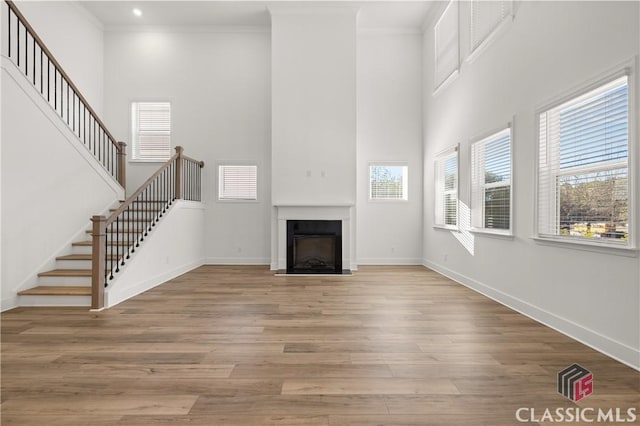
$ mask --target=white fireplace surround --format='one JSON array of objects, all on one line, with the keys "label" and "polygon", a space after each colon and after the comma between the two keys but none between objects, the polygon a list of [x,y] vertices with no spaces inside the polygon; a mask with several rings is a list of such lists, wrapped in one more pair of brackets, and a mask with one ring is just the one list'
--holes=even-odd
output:
[{"label": "white fireplace surround", "polygon": [[286,269],[287,253],[287,220],[342,220],[342,260],[343,268],[348,268],[355,271],[358,267],[355,263],[355,208],[353,204],[286,204],[288,205],[274,205],[276,222],[276,228],[272,234],[272,247],[273,249],[271,267],[272,270],[282,270]]}]

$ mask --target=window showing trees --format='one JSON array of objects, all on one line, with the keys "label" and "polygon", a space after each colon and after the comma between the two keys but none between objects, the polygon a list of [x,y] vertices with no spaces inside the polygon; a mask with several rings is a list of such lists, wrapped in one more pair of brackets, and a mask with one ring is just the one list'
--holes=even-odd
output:
[{"label": "window showing trees", "polygon": [[540,114],[538,201],[538,233],[542,236],[589,240],[593,242],[628,245],[630,212],[629,195],[630,191],[629,170],[629,95],[628,76],[624,75],[593,90],[545,111]]},{"label": "window showing trees", "polygon": [[511,182],[512,169],[511,162],[511,129],[507,128],[488,137],[473,143],[471,147],[471,221],[474,228],[481,230],[497,230],[503,232],[511,231],[511,195],[512,191]]},{"label": "window showing trees", "polygon": [[457,229],[458,221],[458,147],[445,151],[436,157],[435,165],[435,225],[450,228]]},{"label": "window showing trees", "polygon": [[404,163],[371,163],[369,167],[370,183],[369,200],[408,200],[408,166]]}]

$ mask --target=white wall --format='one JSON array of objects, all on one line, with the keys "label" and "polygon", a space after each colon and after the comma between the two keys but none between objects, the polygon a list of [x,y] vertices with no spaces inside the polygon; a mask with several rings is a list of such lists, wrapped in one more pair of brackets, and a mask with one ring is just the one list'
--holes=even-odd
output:
[{"label": "white wall", "polygon": [[[169,100],[172,105],[172,146],[183,145],[186,155],[205,162],[203,173],[204,201],[206,205],[206,259],[213,263],[270,263],[270,123],[270,36],[267,29],[231,29],[201,28],[197,29],[181,28],[147,30],[143,29],[107,31],[105,35],[105,103],[106,123],[116,135],[130,135],[129,118],[130,102],[138,100]],[[259,201],[248,203],[225,203],[217,201],[217,164],[221,161],[247,161],[259,165]],[[128,163],[128,192],[133,191],[159,167],[159,163]]]},{"label": "white wall", "polygon": [[16,291],[34,286],[37,273],[54,267],[54,256],[65,249],[70,249],[69,243],[76,239],[86,239],[85,229],[89,228],[91,216],[103,212],[123,195],[122,188],[94,158],[14,65],[7,58],[2,58],[2,162],[1,166],[2,198],[2,310],[14,307],[16,302]]},{"label": "white wall", "polygon": [[[16,5],[26,18],[69,76],[73,81],[98,115],[102,116],[103,106],[103,30],[101,23],[81,6],[73,2],[67,1],[15,1]],[[117,139],[125,135],[114,134]]]},{"label": "white wall", "polygon": [[356,14],[350,8],[306,9],[281,6],[272,10],[272,200],[274,205],[293,203],[321,204],[344,203],[355,203],[356,185]]},{"label": "white wall", "polygon": [[[580,250],[575,248],[543,245],[532,240],[534,224],[534,169],[536,158],[535,109],[639,53],[639,2],[520,2],[513,25],[472,63],[463,62],[459,77],[437,95],[433,97],[433,33],[430,28],[425,34],[425,117],[425,180],[424,263],[525,313],[636,367],[640,367],[640,289],[639,258]],[[458,234],[433,228],[433,162],[435,154],[457,143],[461,144],[459,197],[463,212],[469,201],[469,139],[506,124],[514,117],[514,240],[463,233]],[[461,34],[463,59],[468,51],[468,34],[465,30]],[[468,22],[468,6],[462,2],[460,14],[463,23]]]},{"label": "white wall", "polygon": [[205,222],[205,207],[202,203],[186,201],[178,201],[168,211],[141,245],[136,253],[107,287],[105,297],[105,307],[111,307],[125,300],[165,282],[202,265],[205,253],[205,236],[204,232]]},{"label": "white wall", "polygon": [[[358,33],[357,47],[357,264],[420,264],[422,256],[422,114],[422,36],[417,34],[369,32]],[[406,161],[409,169],[408,201],[369,201],[369,163],[373,161]]]}]

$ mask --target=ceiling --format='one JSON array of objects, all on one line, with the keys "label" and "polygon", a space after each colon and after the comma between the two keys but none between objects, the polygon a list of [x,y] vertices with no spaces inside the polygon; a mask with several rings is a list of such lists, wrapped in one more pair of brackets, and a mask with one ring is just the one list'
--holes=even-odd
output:
[{"label": "ceiling", "polygon": [[[286,4],[298,7],[350,7],[359,9],[358,26],[365,29],[396,29],[419,30],[438,2],[437,0],[423,1],[246,1],[242,0],[230,1],[153,1],[140,0],[136,1],[83,1],[79,2],[107,28],[123,26],[219,26],[270,27],[269,6]],[[144,13],[141,17],[134,16],[132,11],[136,7]]]}]

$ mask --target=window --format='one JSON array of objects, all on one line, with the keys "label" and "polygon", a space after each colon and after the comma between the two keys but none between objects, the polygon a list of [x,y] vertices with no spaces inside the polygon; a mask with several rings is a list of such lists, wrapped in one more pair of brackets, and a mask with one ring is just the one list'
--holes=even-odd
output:
[{"label": "window", "polygon": [[492,36],[506,19],[512,16],[513,10],[512,0],[500,1],[472,0],[470,6],[470,46],[472,53]]},{"label": "window", "polygon": [[585,240],[598,243],[628,245],[630,212],[629,145],[629,91],[627,74],[539,114],[538,236],[543,237],[560,238],[572,241]]},{"label": "window", "polygon": [[511,155],[511,129],[507,128],[472,144],[471,149],[471,227],[481,230],[494,230],[502,232],[511,232],[511,196],[512,192],[511,179],[512,174]]},{"label": "window", "polygon": [[170,103],[166,102],[134,102],[131,107],[132,121],[132,159],[142,161],[154,161],[163,162],[167,160],[171,157],[170,147],[171,143],[171,118]]},{"label": "window", "polygon": [[219,165],[219,185],[218,200],[257,200],[257,166],[253,165]]},{"label": "window", "polygon": [[457,72],[459,65],[459,35],[458,12],[458,1],[452,0],[447,6],[441,16],[436,23],[434,29],[435,51],[435,88],[439,87]]},{"label": "window", "polygon": [[458,150],[457,147],[441,154],[435,159],[435,225],[450,228],[457,229],[458,218]]},{"label": "window", "polygon": [[404,163],[371,163],[369,167],[370,181],[370,185],[369,200],[408,200],[408,166]]}]

